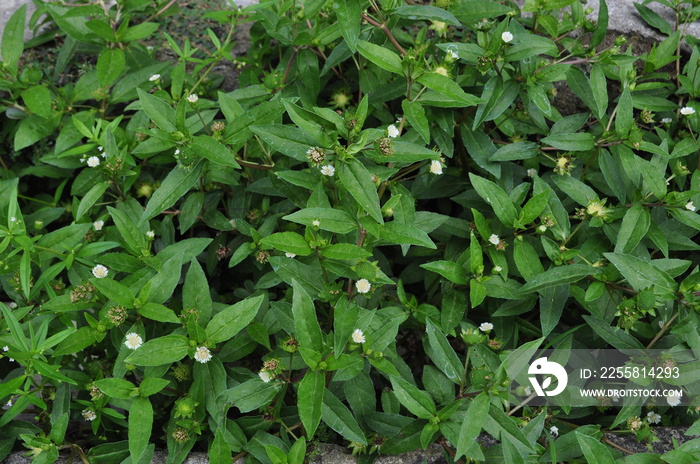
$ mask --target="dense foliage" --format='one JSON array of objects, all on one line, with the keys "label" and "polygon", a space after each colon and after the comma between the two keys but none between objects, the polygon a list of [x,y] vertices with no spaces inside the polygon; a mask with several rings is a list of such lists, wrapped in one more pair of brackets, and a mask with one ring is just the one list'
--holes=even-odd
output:
[{"label": "dense foliage", "polygon": [[[700,40],[684,35],[685,26],[700,15],[698,1],[658,0],[678,18],[672,25],[642,3],[637,11],[666,38],[637,57],[623,37],[608,39],[605,1],[595,21],[580,0],[526,0],[522,8],[509,1],[287,0],[205,14],[219,26],[200,35],[207,43],[166,33],[163,24],[177,22],[177,1],[119,0],[110,8],[101,0],[76,5],[36,2],[53,28],[34,42],[44,48],[61,47],[49,67],[23,56],[24,6],[12,16],[1,41],[0,280],[4,292],[0,323],[0,401],[0,458],[24,444],[36,462],[53,462],[63,449],[93,463],[148,462],[156,448],[168,448],[169,462],[180,463],[191,450],[206,450],[212,463],[230,462],[233,455],[268,464],[301,464],[316,442],[343,443],[367,463],[379,453],[393,454],[440,443],[448,459],[502,462],[686,463],[700,461],[699,439],[663,455],[626,456],[600,441],[605,430],[630,431],[651,444],[655,425],[692,425],[696,407],[532,407],[509,390],[515,365],[543,348],[687,348],[699,353],[700,259],[696,238],[700,228],[700,164],[697,137],[700,132]],[[253,20],[248,55],[232,59],[234,33]],[[486,449],[474,440],[484,430],[501,442]],[[238,75],[239,89],[219,87],[232,72]],[[697,371],[684,372],[681,385],[699,381]],[[575,103],[563,109],[562,93]]]}]

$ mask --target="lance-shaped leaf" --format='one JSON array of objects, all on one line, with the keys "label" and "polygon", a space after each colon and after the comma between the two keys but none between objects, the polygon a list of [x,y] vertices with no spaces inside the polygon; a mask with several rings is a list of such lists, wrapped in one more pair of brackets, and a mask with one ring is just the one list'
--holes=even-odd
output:
[{"label": "lance-shaped leaf", "polygon": [[355,159],[345,163],[340,164],[338,171],[338,177],[340,181],[357,202],[369,215],[379,223],[383,224],[383,220],[376,188],[372,180],[372,176],[362,163]]},{"label": "lance-shaped leaf", "polygon": [[226,308],[214,316],[208,324],[206,328],[206,332],[208,340],[213,343],[219,343],[231,339],[249,324],[255,317],[264,299],[264,295],[260,295],[256,297],[246,299]]},{"label": "lance-shaped leaf", "polygon": [[124,360],[125,362],[141,366],[159,366],[165,364],[169,364],[180,360],[186,356],[190,347],[188,338],[182,335],[171,334],[148,341],[138,348]]}]

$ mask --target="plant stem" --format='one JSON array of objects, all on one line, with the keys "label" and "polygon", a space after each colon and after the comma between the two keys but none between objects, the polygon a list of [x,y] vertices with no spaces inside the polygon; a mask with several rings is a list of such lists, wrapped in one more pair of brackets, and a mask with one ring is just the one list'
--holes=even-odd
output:
[{"label": "plant stem", "polygon": [[386,25],[378,22],[371,18],[366,13],[362,13],[362,18],[369,23],[376,27],[380,28],[389,39],[402,56],[406,56],[406,52],[400,44],[399,44],[394,36]]}]

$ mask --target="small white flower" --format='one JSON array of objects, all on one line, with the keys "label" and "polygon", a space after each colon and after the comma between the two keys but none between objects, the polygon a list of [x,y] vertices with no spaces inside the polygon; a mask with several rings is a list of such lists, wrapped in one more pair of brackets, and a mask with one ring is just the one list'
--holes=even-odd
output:
[{"label": "small white flower", "polygon": [[437,175],[441,175],[443,173],[442,168],[442,164],[437,160],[432,160],[430,168],[430,172],[433,174]]},{"label": "small white flower", "polygon": [[11,399],[3,406],[3,409],[10,409],[13,405],[13,403]]},{"label": "small white flower", "polygon": [[531,168],[527,170],[527,173],[528,177],[533,178],[537,175],[537,170],[533,168]]},{"label": "small white flower", "polygon": [[493,273],[498,273],[502,271],[502,267],[497,265],[493,267]]},{"label": "small white flower", "polygon": [[665,321],[661,320],[657,322],[659,323],[658,324],[660,328],[663,328],[665,324]]},{"label": "small white flower", "polygon": [[664,118],[662,118],[661,121],[662,124],[668,124],[672,123],[672,118],[668,117]]},{"label": "small white flower", "polygon": [[198,95],[193,93],[194,94],[191,94],[186,98],[188,102],[193,103],[191,104],[197,103],[199,99]]},{"label": "small white flower", "polygon": [[671,406],[676,406],[680,404],[681,402],[681,398],[675,391],[671,391],[666,397],[666,399],[667,403]]},{"label": "small white flower", "polygon": [[295,258],[296,256],[296,254],[294,253],[287,252],[285,253],[286,257],[291,258]]},{"label": "small white flower", "polygon": [[14,217],[10,217],[10,222],[15,222],[17,221],[16,217],[12,216]]},{"label": "small white flower", "polygon": [[174,153],[174,155],[178,155],[180,154],[180,150],[178,149],[176,149]]},{"label": "small white flower", "polygon": [[615,402],[619,402],[620,398],[620,397],[616,395],[612,397],[612,401]]},{"label": "small white flower", "polygon": [[97,147],[98,151],[102,152],[104,150],[103,146],[99,146]]},{"label": "small white flower", "polygon": [[106,152],[102,152],[100,155],[103,159],[106,158],[107,155]]},{"label": "small white flower", "polygon": [[100,159],[96,156],[91,156],[87,161],[87,165],[90,167],[96,167],[100,165]]},{"label": "small white flower", "polygon": [[494,234],[492,234],[488,239],[490,243],[494,245],[498,245],[500,243],[500,239],[498,235]]},{"label": "small white flower", "polygon": [[682,108],[681,107],[680,113],[683,115],[692,115],[695,113],[695,109],[692,107],[687,106]]},{"label": "small white flower", "polygon": [[194,355],[195,360],[201,363],[207,363],[212,357],[211,353],[209,349],[203,346],[199,347],[198,346]]},{"label": "small white flower", "polygon": [[481,323],[479,327],[479,330],[483,332],[488,332],[492,330],[494,326],[493,325],[492,323],[488,322],[483,322],[485,323]]},{"label": "small white flower", "polygon": [[104,225],[104,221],[102,220],[98,220],[93,223],[93,226],[96,231],[101,231]]},{"label": "small white flower", "polygon": [[388,136],[392,138],[394,138],[398,137],[400,133],[399,132],[398,128],[396,128],[396,126],[392,124],[393,125],[388,126],[387,131]]},{"label": "small white flower", "polygon": [[539,231],[537,232],[543,233],[547,231],[547,227],[544,225],[540,225],[537,230]]},{"label": "small white flower", "polygon": [[16,309],[18,307],[17,303],[13,301],[8,304],[8,307],[11,309]]},{"label": "small white flower", "polygon": [[355,329],[352,334],[352,338],[354,342],[359,344],[361,343],[365,343],[366,341],[365,337],[362,330],[358,329]]},{"label": "small white flower", "polygon": [[369,281],[368,280],[363,278],[363,279],[358,280],[355,284],[355,286],[358,292],[364,294],[368,293],[371,289],[371,285]]},{"label": "small white flower", "polygon": [[690,211],[694,212],[696,211],[696,207],[694,206],[693,201],[689,201],[685,206],[686,209]]},{"label": "small white flower", "polygon": [[152,239],[155,237],[155,232],[152,230],[150,230],[146,232],[146,234],[147,238]]},{"label": "small white flower", "polygon": [[160,79],[161,77],[161,75],[159,74],[152,74],[154,75],[150,76],[149,81],[154,82]]},{"label": "small white flower", "polygon": [[126,334],[126,339],[125,343],[124,343],[126,347],[132,350],[136,350],[138,348],[143,344],[143,340],[142,339],[137,333],[133,332]]},{"label": "small white flower", "polygon": [[86,421],[93,421],[97,417],[95,412],[89,409],[86,409],[82,411],[82,415]]},{"label": "small white flower", "polygon": [[449,49],[448,48],[447,53],[452,59],[458,59],[459,57],[458,53],[454,50],[453,49]]},{"label": "small white flower", "polygon": [[3,352],[8,352],[9,350],[9,346],[4,346],[3,348]]},{"label": "small white flower", "polygon": [[556,426],[551,426],[549,430],[550,434],[554,437],[558,437],[559,430],[558,429]]},{"label": "small white flower", "polygon": [[92,274],[97,278],[103,278],[107,276],[108,274],[108,268],[100,264],[97,264],[92,270]]},{"label": "small white flower", "polygon": [[508,31],[506,31],[502,33],[501,37],[504,42],[508,43],[512,41],[514,37],[512,33]]},{"label": "small white flower", "polygon": [[320,221],[316,219],[312,221],[312,225],[315,227],[320,227]]},{"label": "small white flower", "polygon": [[270,382],[274,377],[273,376],[269,371],[263,370],[258,373],[261,380],[266,383]]},{"label": "small white flower", "polygon": [[656,424],[660,423],[662,416],[657,413],[653,411],[649,411],[651,412],[648,412],[646,420],[651,424]]},{"label": "small white flower", "polygon": [[448,69],[443,66],[438,66],[432,71],[438,74],[442,75],[446,77],[449,77]]},{"label": "small white flower", "polygon": [[323,175],[331,177],[334,176],[335,170],[334,166],[330,165],[323,165],[320,170]]},{"label": "small white flower", "polygon": [[530,386],[526,386],[524,390],[525,394],[528,396],[532,394],[532,388]]}]

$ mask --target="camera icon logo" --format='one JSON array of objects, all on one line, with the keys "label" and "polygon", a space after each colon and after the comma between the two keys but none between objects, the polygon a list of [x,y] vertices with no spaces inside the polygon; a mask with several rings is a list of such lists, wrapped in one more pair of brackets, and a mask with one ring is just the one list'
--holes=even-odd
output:
[{"label": "camera icon logo", "polygon": [[[556,362],[552,361],[548,361],[547,357],[543,357],[537,359],[531,363],[528,370],[529,378],[535,392],[539,396],[555,396],[559,394],[566,388],[568,381],[568,376],[563,366]],[[537,374],[545,376],[541,385],[536,376]],[[557,383],[555,388],[548,390],[552,383],[553,379],[556,379]]]}]

